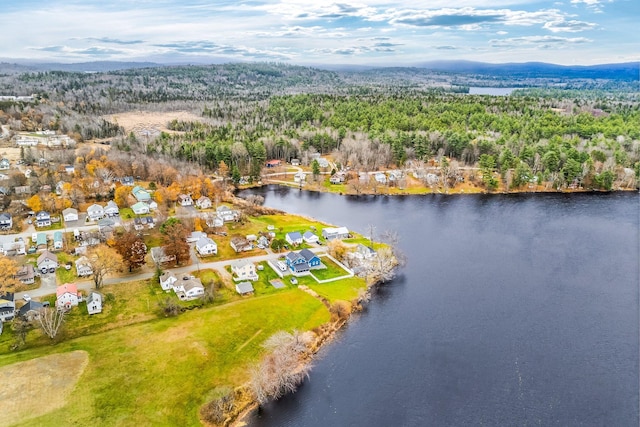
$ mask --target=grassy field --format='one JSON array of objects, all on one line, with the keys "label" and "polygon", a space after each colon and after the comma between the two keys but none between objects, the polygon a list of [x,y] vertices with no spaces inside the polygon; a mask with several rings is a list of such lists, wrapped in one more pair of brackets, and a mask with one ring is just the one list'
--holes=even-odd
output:
[{"label": "grassy field", "polygon": [[243,383],[247,378],[246,366],[258,358],[262,350],[260,344],[277,330],[310,329],[328,321],[329,313],[319,301],[297,289],[288,289],[274,294],[254,297],[216,307],[188,311],[175,318],[154,318],[128,326],[64,341],[52,347],[42,346],[18,352],[0,355],[0,366],[49,354],[84,349],[89,355],[89,364],[65,406],[48,414],[16,424],[28,426],[90,425],[199,425],[197,412],[213,388]]},{"label": "grassy field", "polygon": [[366,286],[364,279],[355,277],[344,279],[338,281],[320,284],[310,276],[304,276],[297,279],[300,285],[305,285],[312,289],[320,295],[333,302],[340,300],[350,301],[357,297],[360,289],[364,289]]},{"label": "grassy field", "polygon": [[326,256],[321,257],[322,264],[327,268],[321,269],[314,269],[310,272],[314,276],[319,280],[326,280],[348,275],[349,273],[333,261],[333,260]]}]

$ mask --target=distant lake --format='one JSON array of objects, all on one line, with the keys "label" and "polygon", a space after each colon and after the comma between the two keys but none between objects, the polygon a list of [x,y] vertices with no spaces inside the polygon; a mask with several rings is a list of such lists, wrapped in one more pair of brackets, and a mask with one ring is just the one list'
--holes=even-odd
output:
[{"label": "distant lake", "polygon": [[520,88],[510,88],[488,87],[469,87],[469,95],[485,95],[502,96],[506,96],[510,95],[515,90]]},{"label": "distant lake", "polygon": [[379,288],[364,313],[355,315],[335,341],[322,350],[308,379],[297,392],[265,407],[261,415],[250,420],[250,427],[403,426],[639,426],[639,199],[638,193],[589,194],[376,196],[340,196],[272,186],[250,191],[264,196],[266,206],[313,217],[366,234],[368,224],[374,225],[378,234],[387,229],[397,230],[408,262],[396,280]]}]

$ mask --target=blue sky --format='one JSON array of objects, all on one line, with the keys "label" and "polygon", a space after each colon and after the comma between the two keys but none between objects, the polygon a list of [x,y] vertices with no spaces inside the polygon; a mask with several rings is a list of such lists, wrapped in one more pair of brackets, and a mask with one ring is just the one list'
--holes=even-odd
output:
[{"label": "blue sky", "polygon": [[572,0],[550,1],[508,0],[355,1],[295,0],[208,1],[192,0],[88,0],[62,1],[19,0],[3,6],[0,57],[5,58],[68,62],[104,60],[198,63],[250,61],[274,61],[298,64],[354,64],[392,66],[417,64],[435,60],[465,59],[497,63],[539,61],[570,65],[635,61],[640,60],[640,0]]}]

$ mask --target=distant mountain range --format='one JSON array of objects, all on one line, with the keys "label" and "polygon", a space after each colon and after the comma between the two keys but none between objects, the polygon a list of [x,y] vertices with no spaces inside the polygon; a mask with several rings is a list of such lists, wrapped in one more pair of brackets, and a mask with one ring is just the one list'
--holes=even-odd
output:
[{"label": "distant mountain range", "polygon": [[[537,62],[497,64],[459,60],[448,61],[444,60],[414,64],[407,67],[392,67],[401,69],[414,68],[438,71],[438,72],[514,78],[550,78],[573,79],[601,79],[625,81],[640,81],[640,62],[634,62],[592,65],[586,66],[574,65],[568,66]],[[104,72],[127,69],[148,68],[180,65],[178,64],[165,64],[153,62],[132,62],[102,61],[75,63],[43,63],[5,59],[0,64],[0,71],[5,72],[49,71],[53,70],[75,72]],[[323,65],[317,64],[313,67],[327,70],[359,72],[380,69],[390,70],[390,67],[363,66],[357,65]],[[204,66],[199,64],[195,66]]]}]

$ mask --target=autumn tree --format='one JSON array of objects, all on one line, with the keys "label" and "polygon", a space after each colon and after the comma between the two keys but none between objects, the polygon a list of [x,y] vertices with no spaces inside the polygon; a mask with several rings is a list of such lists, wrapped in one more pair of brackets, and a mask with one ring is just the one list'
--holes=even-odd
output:
[{"label": "autumn tree", "polygon": [[103,285],[104,278],[110,274],[118,271],[121,269],[123,262],[121,255],[114,249],[106,245],[98,245],[91,250],[87,256],[93,272],[93,280],[96,289],[100,289]]},{"label": "autumn tree", "polygon": [[9,258],[5,257],[0,257],[0,294],[7,292],[14,292],[16,287],[20,283],[15,277],[18,270],[17,263],[13,260]]},{"label": "autumn tree", "polygon": [[121,185],[116,187],[114,194],[114,201],[120,208],[124,208],[129,207],[128,196],[131,190],[126,186]]},{"label": "autumn tree", "polygon": [[144,265],[147,249],[143,240],[133,231],[127,230],[114,236],[114,248],[121,256],[124,263],[128,268],[130,272]]},{"label": "autumn tree", "polygon": [[43,203],[39,195],[35,194],[26,201],[26,205],[33,211],[37,212],[43,210]]},{"label": "autumn tree", "polygon": [[188,229],[178,220],[172,217],[162,224],[160,230],[163,235],[163,247],[165,254],[169,257],[175,256],[176,266],[186,262],[190,259],[190,247],[186,240],[189,233]]}]

